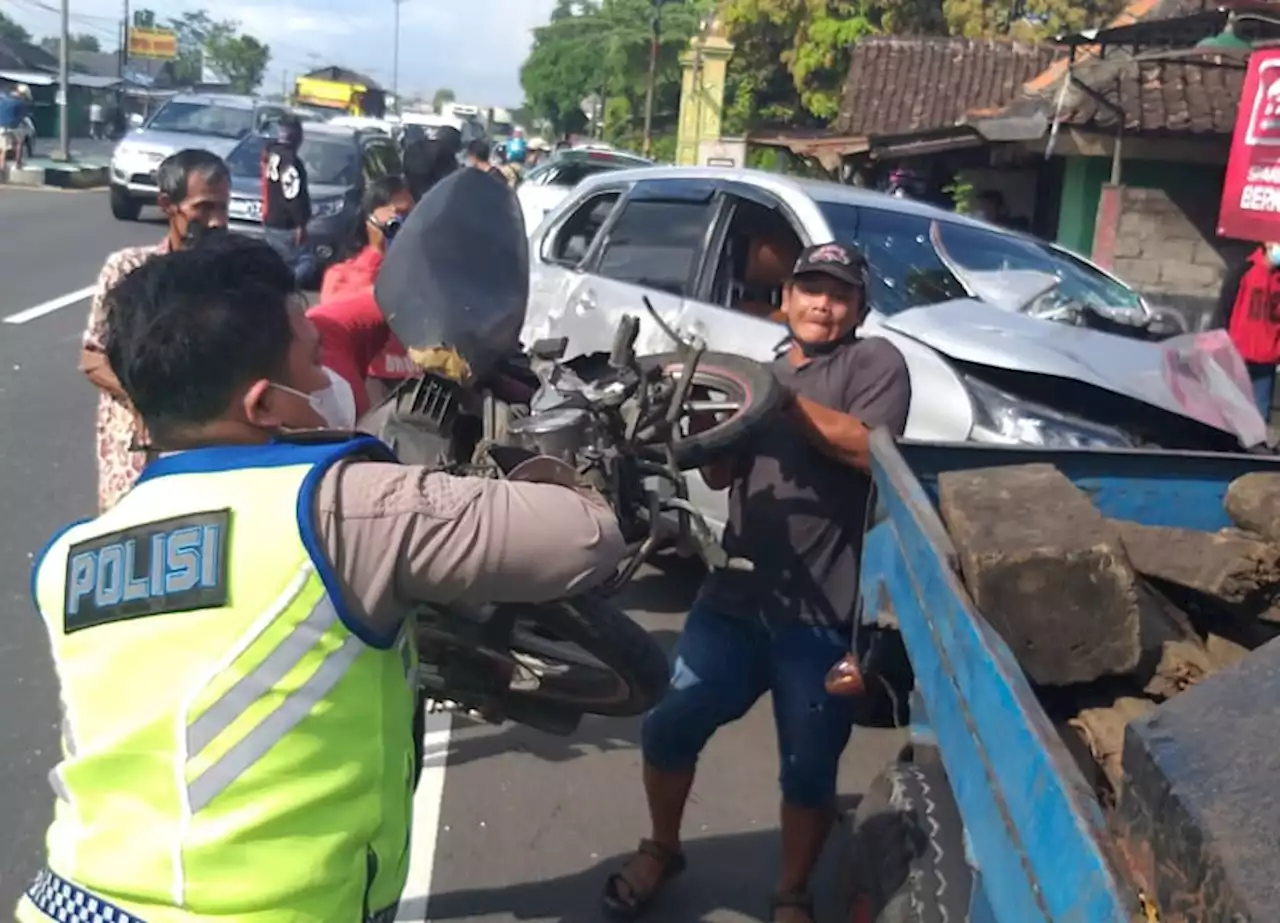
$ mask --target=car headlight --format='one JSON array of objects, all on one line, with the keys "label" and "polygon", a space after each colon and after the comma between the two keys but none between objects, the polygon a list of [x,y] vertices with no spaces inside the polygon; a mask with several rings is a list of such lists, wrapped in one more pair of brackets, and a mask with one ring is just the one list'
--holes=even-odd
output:
[{"label": "car headlight", "polygon": [[1048,448],[1130,448],[1138,446],[1136,440],[1121,430],[1060,412],[1049,407],[1020,399],[966,374],[963,378],[970,397],[974,412],[974,424],[970,438],[980,442],[1042,446]]},{"label": "car headlight", "polygon": [[324,199],[314,201],[312,209],[313,214],[313,218],[327,218],[339,215],[344,211],[345,203],[345,198],[336,198]]}]

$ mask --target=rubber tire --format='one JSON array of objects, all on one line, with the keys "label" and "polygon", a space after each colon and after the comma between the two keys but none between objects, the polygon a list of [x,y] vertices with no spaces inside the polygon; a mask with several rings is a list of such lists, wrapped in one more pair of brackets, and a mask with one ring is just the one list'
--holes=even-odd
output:
[{"label": "rubber tire", "polygon": [[128,193],[118,187],[113,186],[110,191],[110,205],[112,214],[117,220],[134,222],[139,219],[142,206],[140,201],[129,196]]},{"label": "rubber tire", "polygon": [[902,763],[891,764],[872,782],[854,814],[850,874],[863,905],[852,919],[883,923],[968,923],[974,876],[965,856],[963,824],[944,771],[931,763]]},{"label": "rubber tire", "polygon": [[[729,379],[737,379],[746,392],[748,405],[739,415],[725,424],[703,433],[681,438],[675,442],[676,463],[682,471],[693,470],[710,464],[737,450],[758,428],[779,410],[783,397],[783,390],[771,371],[763,364],[739,355],[715,352],[704,352],[698,363],[699,370],[715,371]],[[683,358],[675,352],[649,355],[639,360],[643,369],[683,367]]]},{"label": "rubber tire", "polygon": [[570,706],[581,713],[615,717],[629,717],[643,714],[661,699],[669,683],[669,668],[666,654],[647,631],[610,600],[591,594],[536,607],[542,613],[537,620],[550,628],[562,639],[572,641],[619,675],[627,683],[630,694],[627,701],[604,706],[592,703],[576,703],[561,698],[549,699],[534,694],[510,693],[503,700],[519,702],[519,707],[537,708],[542,705]]}]

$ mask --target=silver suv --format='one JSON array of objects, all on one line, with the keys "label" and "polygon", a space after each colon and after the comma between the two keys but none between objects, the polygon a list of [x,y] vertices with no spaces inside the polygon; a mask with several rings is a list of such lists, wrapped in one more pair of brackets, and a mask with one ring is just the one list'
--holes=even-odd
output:
[{"label": "silver suv", "polygon": [[179,150],[191,148],[204,149],[224,157],[258,127],[257,102],[251,97],[216,94],[180,94],[167,101],[142,127],[127,134],[117,145],[112,156],[110,201],[112,213],[119,220],[136,221],[143,206],[155,204],[157,193],[156,171],[161,161]]}]

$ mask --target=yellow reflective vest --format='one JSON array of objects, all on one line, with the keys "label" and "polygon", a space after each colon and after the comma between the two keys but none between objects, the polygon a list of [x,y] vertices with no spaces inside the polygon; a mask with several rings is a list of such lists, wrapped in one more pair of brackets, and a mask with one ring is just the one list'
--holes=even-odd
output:
[{"label": "yellow reflective vest", "polygon": [[50,775],[58,802],[47,840],[48,865],[18,905],[20,921],[239,921],[245,923],[391,919],[406,879],[415,762],[412,732],[416,656],[410,630],[381,638],[350,616],[314,528],[314,492],[326,468],[352,454],[391,460],[390,452],[374,439],[206,448],[158,458],[111,511],[56,536],[36,564],[32,589],[51,638],[63,703],[63,759]]}]

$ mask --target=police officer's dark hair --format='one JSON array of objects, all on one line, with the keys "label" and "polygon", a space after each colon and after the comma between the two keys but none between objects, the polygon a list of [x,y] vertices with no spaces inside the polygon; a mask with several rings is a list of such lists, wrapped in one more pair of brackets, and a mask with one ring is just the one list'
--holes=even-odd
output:
[{"label": "police officer's dark hair", "polygon": [[466,152],[469,156],[482,163],[489,163],[491,154],[489,143],[483,139],[475,139],[467,145]]},{"label": "police officer's dark hair", "polygon": [[229,169],[223,159],[209,151],[201,149],[184,149],[166,157],[157,168],[157,183],[159,191],[176,204],[187,198],[190,178],[196,175],[207,184],[230,181]]},{"label": "police officer's dark hair", "polygon": [[288,307],[295,294],[294,273],[267,243],[233,234],[202,247],[156,256],[128,275],[107,294],[106,356],[117,380],[160,447],[167,438],[216,419],[225,412],[237,389],[255,380],[282,375],[293,339]]}]

